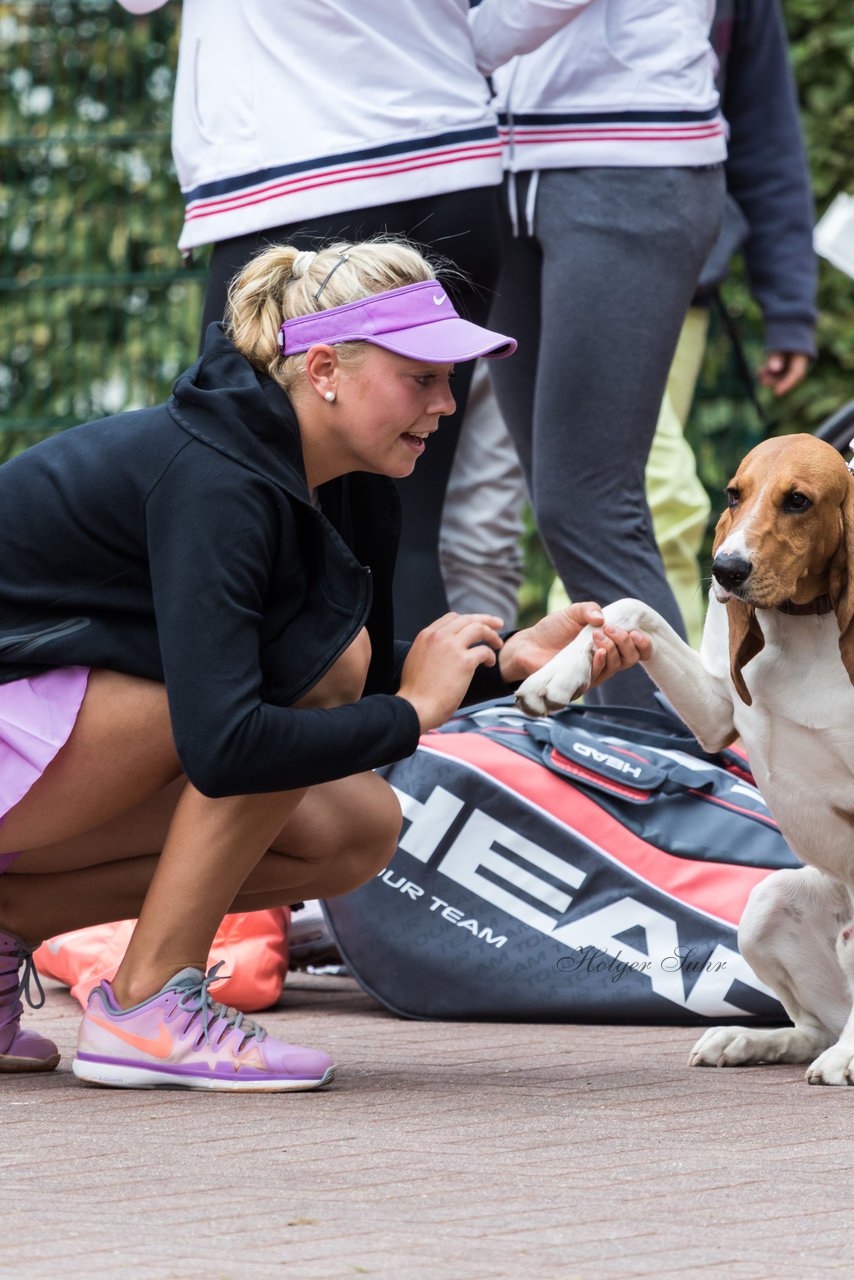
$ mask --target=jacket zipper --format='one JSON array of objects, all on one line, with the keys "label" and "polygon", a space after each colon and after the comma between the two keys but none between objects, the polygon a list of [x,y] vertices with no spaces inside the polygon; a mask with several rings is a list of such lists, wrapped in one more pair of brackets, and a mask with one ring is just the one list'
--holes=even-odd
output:
[{"label": "jacket zipper", "polygon": [[513,239],[519,238],[519,219],[516,184],[515,155],[516,151],[515,140],[515,124],[513,111],[512,96],[514,86],[521,59],[517,57],[511,71],[505,99],[505,111],[507,119],[508,138],[507,143],[508,158],[507,179],[507,193],[508,213],[510,220]]},{"label": "jacket zipper", "polygon": [[13,656],[28,653],[54,640],[66,637],[84,629],[91,624],[91,619],[83,617],[69,619],[64,622],[34,633],[12,636],[0,636],[0,655]]}]

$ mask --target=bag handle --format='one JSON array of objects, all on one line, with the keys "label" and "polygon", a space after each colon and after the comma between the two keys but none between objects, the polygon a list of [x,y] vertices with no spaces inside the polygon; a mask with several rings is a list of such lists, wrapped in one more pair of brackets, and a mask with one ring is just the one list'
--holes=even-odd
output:
[{"label": "bag handle", "polygon": [[532,722],[526,726],[529,737],[542,746],[541,758],[545,766],[552,772],[582,786],[589,786],[635,804],[649,803],[656,794],[678,794],[689,788],[694,791],[711,789],[714,785],[712,779],[704,779],[698,772],[667,759],[655,764],[627,747],[605,741],[587,730],[558,723],[554,719]]},{"label": "bag handle", "polygon": [[560,725],[582,725],[591,732],[618,737],[634,737],[646,745],[672,749],[677,748],[709,760],[716,758],[702,750],[696,739],[680,719],[665,710],[660,711],[632,706],[587,706],[574,704],[561,711],[553,714],[551,718]]}]

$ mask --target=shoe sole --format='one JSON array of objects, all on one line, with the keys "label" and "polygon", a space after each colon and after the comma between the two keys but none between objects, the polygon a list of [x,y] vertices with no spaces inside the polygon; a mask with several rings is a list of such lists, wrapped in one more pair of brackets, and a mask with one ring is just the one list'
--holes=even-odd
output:
[{"label": "shoe sole", "polygon": [[45,1072],[55,1070],[60,1060],[61,1054],[57,1053],[46,1059],[32,1059],[10,1055],[0,1055],[0,1074],[6,1073]]},{"label": "shoe sole", "polygon": [[334,1078],[335,1068],[330,1066],[320,1079],[294,1080],[273,1079],[248,1081],[237,1078],[233,1081],[219,1077],[188,1077],[184,1075],[172,1075],[168,1070],[129,1066],[89,1060],[82,1062],[75,1058],[72,1063],[72,1070],[75,1076],[85,1083],[106,1087],[137,1089],[175,1088],[231,1092],[271,1092],[316,1090],[328,1084]]}]

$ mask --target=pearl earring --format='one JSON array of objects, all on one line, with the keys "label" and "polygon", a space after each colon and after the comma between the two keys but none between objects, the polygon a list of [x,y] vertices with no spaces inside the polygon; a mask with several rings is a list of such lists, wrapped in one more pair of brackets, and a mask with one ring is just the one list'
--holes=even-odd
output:
[{"label": "pearl earring", "polygon": [[325,393],[324,398],[327,402],[331,403],[335,401],[336,397],[335,392],[330,390]]}]

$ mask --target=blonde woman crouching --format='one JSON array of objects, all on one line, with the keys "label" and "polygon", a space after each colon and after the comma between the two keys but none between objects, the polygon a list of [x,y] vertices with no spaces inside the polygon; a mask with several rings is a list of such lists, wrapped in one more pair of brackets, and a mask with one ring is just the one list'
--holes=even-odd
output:
[{"label": "blonde woman crouching", "polygon": [[[113,1086],[272,1090],[315,1089],[331,1080],[334,1065],[326,1053],[284,1043],[208,995],[207,953],[223,914],[346,893],[388,864],[402,819],[393,791],[371,770],[413,752],[420,733],[441,724],[463,700],[499,694],[545,661],[598,613],[593,605],[577,605],[503,641],[495,616],[448,614],[403,646],[393,640],[390,592],[398,525],[393,479],[408,476],[454,402],[448,380],[457,361],[512,354],[516,343],[460,319],[430,265],[406,244],[373,242],[307,253],[276,246],[257,256],[233,285],[225,327],[211,325],[201,359],[177,381],[168,404],[80,426],[33,447],[0,468],[0,815],[0,1072],[49,1070],[59,1061],[55,1044],[19,1025],[35,947],[45,936],[135,915],[140,920],[114,981],[95,988],[83,1018],[73,1070],[84,1081]],[[600,634],[599,676],[638,658],[630,636]]]}]

